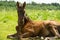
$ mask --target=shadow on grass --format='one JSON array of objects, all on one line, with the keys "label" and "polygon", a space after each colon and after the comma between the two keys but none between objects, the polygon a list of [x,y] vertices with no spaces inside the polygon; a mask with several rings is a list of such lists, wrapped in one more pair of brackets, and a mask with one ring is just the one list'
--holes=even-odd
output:
[{"label": "shadow on grass", "polygon": [[[32,37],[30,38],[20,38],[23,40],[45,40],[40,38],[41,37],[35,38],[37,37]],[[9,39],[12,40],[19,40],[16,38],[12,38],[14,39]],[[53,39],[56,40],[60,40],[60,39]]]},{"label": "shadow on grass", "polygon": [[[31,38],[20,38],[23,40],[39,40],[41,39]],[[19,40],[16,38],[12,38],[14,39],[9,39],[12,40]]]}]

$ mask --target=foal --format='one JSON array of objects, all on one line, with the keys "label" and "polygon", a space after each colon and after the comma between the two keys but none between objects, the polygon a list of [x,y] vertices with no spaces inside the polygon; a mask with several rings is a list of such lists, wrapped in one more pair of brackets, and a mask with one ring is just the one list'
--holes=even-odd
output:
[{"label": "foal", "polygon": [[[56,24],[54,24],[54,22],[53,21],[33,21],[28,18],[25,13],[24,9],[26,4],[25,1],[22,6],[20,6],[19,2],[17,2],[17,10],[18,10],[18,26],[16,26],[16,31],[17,31],[17,33],[13,35],[8,35],[8,37],[19,37],[19,38],[26,38],[26,37],[35,37],[35,36],[40,36],[40,37],[43,36],[43,37],[46,37],[46,36],[52,36],[52,34],[53,34],[54,36],[57,36],[60,37],[60,36],[59,34],[58,31],[60,31],[60,29],[58,30],[58,28],[56,30],[54,25],[56,25]],[[53,33],[51,34],[51,33]],[[17,36],[17,35],[19,35]],[[56,26],[57,27],[57,26]],[[49,30],[50,29],[50,30]],[[57,31],[57,32],[56,31]],[[19,39],[18,39],[19,40]]]},{"label": "foal", "polygon": [[[26,35],[27,37],[29,36],[30,37],[30,36],[38,36],[38,35],[41,35],[41,36],[47,36],[47,35],[50,35],[50,32],[56,36],[60,37],[60,35],[59,34],[58,31],[60,30],[54,28],[58,28],[58,24],[55,21],[37,21],[37,22],[33,21],[26,17],[26,14],[24,15],[24,24],[23,27],[21,28],[21,32],[23,35]],[[24,6],[24,9],[26,4],[25,2],[23,6]],[[22,12],[25,10],[22,10]],[[18,6],[19,4],[17,4]],[[16,28],[17,30],[18,28]],[[31,34],[29,35],[29,34]],[[21,9],[21,8],[20,8]],[[23,14],[23,13],[22,13]],[[19,18],[20,18],[20,17]],[[20,19],[21,20],[21,19]],[[20,22],[19,23],[20,23]],[[49,29],[49,30],[48,30]],[[42,30],[42,31],[41,30]],[[23,37],[24,37],[24,36]]]}]

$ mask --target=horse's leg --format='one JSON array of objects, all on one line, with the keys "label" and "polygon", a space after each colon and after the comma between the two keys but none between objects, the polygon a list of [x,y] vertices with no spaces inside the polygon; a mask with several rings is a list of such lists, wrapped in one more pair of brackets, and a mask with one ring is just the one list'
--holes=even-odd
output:
[{"label": "horse's leg", "polygon": [[[11,34],[6,37],[8,38],[12,38],[10,39],[14,38],[17,38],[18,34],[17,36],[18,33],[13,33],[15,34]],[[16,26],[16,31],[20,31],[18,29],[18,26]]]},{"label": "horse's leg", "polygon": [[60,38],[60,37],[57,27],[56,29],[57,26],[49,23],[46,27],[49,32],[50,30],[50,34],[51,33],[59,38]]},{"label": "horse's leg", "polygon": [[21,34],[20,37],[23,38],[25,38],[30,37],[34,34],[30,32],[28,32]]},{"label": "horse's leg", "polygon": [[15,34],[11,34],[6,37],[12,39],[14,38],[17,38],[16,33]]},{"label": "horse's leg", "polygon": [[16,39],[15,38],[18,40],[22,40],[21,39],[20,35],[16,33],[17,34],[8,35],[7,38],[14,39],[12,38]]},{"label": "horse's leg", "polygon": [[59,33],[60,35],[60,25],[57,25],[56,29],[57,29]]},{"label": "horse's leg", "polygon": [[51,31],[54,35],[55,33],[55,37],[56,35],[59,39],[60,37],[60,35],[58,31],[55,27],[56,26],[52,26],[52,29],[51,27],[52,30]]},{"label": "horse's leg", "polygon": [[45,37],[45,39],[43,40],[55,40],[55,38],[53,37]]}]

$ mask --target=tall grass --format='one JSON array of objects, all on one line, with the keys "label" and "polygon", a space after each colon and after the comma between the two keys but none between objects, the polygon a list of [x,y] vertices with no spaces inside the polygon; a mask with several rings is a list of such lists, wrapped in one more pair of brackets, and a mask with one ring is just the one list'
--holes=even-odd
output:
[{"label": "tall grass", "polygon": [[[28,10],[30,9],[26,10],[27,13],[29,17],[33,20],[60,20],[60,16],[59,16],[60,14],[60,10],[37,10],[33,9],[35,10]],[[31,12],[30,13],[30,11],[31,11]]]},{"label": "tall grass", "polygon": [[5,10],[1,11],[0,12],[0,39],[3,40],[7,40],[6,37],[7,39],[7,35],[15,32],[15,27],[17,24],[17,15],[16,11],[11,11],[13,10],[8,11]]}]

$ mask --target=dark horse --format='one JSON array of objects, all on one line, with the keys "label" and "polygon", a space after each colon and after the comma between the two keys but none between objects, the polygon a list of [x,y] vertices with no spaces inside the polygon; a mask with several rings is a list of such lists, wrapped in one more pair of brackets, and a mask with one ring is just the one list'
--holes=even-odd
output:
[{"label": "dark horse", "polygon": [[20,40],[20,38],[35,37],[37,36],[42,37],[40,36],[46,37],[50,37],[55,36],[60,37],[59,33],[60,35],[60,31],[59,27],[60,29],[60,24],[55,22],[56,21],[48,21],[50,20],[46,21],[33,21],[28,17],[27,16],[25,13],[25,9],[24,11],[26,3],[25,1],[23,4],[21,4],[18,2],[17,1],[17,6],[18,18],[18,26],[16,26],[16,31],[18,32],[12,35],[9,35],[6,37],[11,38],[15,38],[15,37],[19,39],[17,40]]}]

